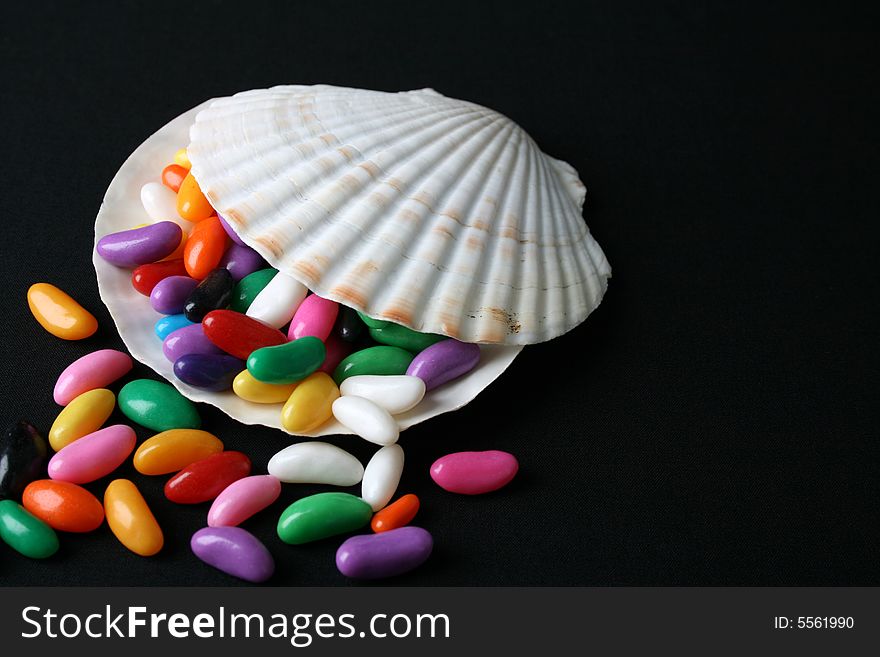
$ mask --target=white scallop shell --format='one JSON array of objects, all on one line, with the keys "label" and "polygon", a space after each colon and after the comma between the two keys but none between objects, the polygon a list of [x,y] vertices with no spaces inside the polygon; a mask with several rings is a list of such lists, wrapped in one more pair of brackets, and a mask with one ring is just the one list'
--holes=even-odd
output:
[{"label": "white scallop shell", "polygon": [[197,115],[188,149],[193,174],[213,206],[226,218],[243,240],[276,266],[319,294],[379,318],[390,320],[420,331],[444,334],[468,342],[526,344],[552,339],[579,324],[600,303],[610,276],[610,265],[581,217],[585,190],[572,166],[544,154],[522,128],[502,114],[469,102],[447,98],[431,90],[388,93],[320,85],[275,87],[218,99]]}]

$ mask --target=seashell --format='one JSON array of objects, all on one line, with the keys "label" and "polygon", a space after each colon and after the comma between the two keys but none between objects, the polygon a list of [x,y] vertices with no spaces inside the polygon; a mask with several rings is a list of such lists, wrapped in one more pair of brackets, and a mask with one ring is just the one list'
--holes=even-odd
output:
[{"label": "seashell", "polygon": [[436,333],[474,343],[530,344],[551,339],[577,326],[601,302],[611,271],[607,260],[581,217],[585,190],[572,166],[543,153],[522,128],[502,114],[475,104],[442,96],[432,90],[389,93],[320,85],[273,87],[215,100],[195,117],[187,150],[195,179],[213,206],[244,242],[262,255],[272,266],[293,277],[320,296],[425,333]]}]

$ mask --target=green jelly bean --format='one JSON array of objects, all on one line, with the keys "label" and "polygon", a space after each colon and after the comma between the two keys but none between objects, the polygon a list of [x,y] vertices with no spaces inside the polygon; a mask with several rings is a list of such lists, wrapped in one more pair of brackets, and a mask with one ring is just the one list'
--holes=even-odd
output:
[{"label": "green jelly bean", "polygon": [[316,371],[324,362],[326,355],[326,347],[319,338],[312,336],[306,336],[284,344],[257,349],[250,354],[247,361],[247,369],[254,378],[265,383],[278,384],[288,384],[300,381]]},{"label": "green jelly bean", "polygon": [[348,377],[358,375],[396,375],[405,374],[410,363],[414,358],[413,354],[399,347],[391,346],[375,346],[355,352],[343,360],[334,371],[333,377],[338,386]]},{"label": "green jelly bean", "polygon": [[361,320],[370,328],[383,328],[388,325],[393,323],[388,321],[370,318],[370,317],[359,311],[357,313]]},{"label": "green jelly bean", "polygon": [[23,507],[12,500],[2,500],[0,504],[0,538],[11,547],[23,555],[35,559],[42,559],[52,556],[59,548],[58,538],[54,530]]},{"label": "green jelly bean", "polygon": [[159,432],[175,429],[200,429],[201,420],[195,405],[183,396],[171,385],[148,379],[138,379],[127,383],[118,393],[118,406],[126,417],[140,425]]},{"label": "green jelly bean", "polygon": [[385,327],[369,328],[369,335],[378,343],[398,347],[414,353],[418,353],[445,338],[444,336],[426,333],[420,333],[401,325],[389,322]]},{"label": "green jelly bean", "polygon": [[277,269],[267,268],[252,273],[240,280],[233,289],[232,298],[229,308],[244,315],[255,298],[268,284],[277,273]]},{"label": "green jelly bean", "polygon": [[288,507],[281,515],[277,527],[278,536],[286,543],[295,545],[306,543],[357,530],[369,523],[372,516],[372,509],[364,500],[348,493],[336,492],[326,492],[299,499]]}]

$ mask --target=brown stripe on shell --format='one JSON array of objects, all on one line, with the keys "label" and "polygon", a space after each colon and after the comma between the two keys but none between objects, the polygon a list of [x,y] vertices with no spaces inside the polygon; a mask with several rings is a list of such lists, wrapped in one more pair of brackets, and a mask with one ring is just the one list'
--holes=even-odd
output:
[{"label": "brown stripe on shell", "polygon": [[345,305],[351,306],[355,308],[366,308],[366,300],[361,293],[352,287],[347,285],[338,285],[330,290],[329,296],[336,299]]}]

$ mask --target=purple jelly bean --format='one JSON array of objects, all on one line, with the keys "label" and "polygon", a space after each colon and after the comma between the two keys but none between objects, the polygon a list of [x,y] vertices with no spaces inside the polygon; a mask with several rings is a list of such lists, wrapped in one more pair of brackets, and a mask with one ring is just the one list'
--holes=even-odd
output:
[{"label": "purple jelly bean", "polygon": [[97,242],[97,252],[104,259],[114,265],[121,267],[134,267],[144,264],[156,262],[171,254],[179,246],[182,236],[182,230],[175,222],[163,221],[143,227],[109,234],[103,237]]},{"label": "purple jelly bean", "polygon": [[163,342],[163,352],[168,361],[175,362],[183,355],[190,354],[198,354],[217,355],[225,353],[211,342],[204,333],[202,324],[189,324],[170,333]]},{"label": "purple jelly bean", "polygon": [[259,254],[248,246],[233,244],[228,248],[219,265],[220,267],[224,267],[231,273],[233,278],[236,282],[248,275],[266,266],[265,262]]},{"label": "purple jelly bean", "polygon": [[234,243],[241,246],[246,246],[245,244],[232,228],[228,222],[226,221],[224,217],[218,214],[218,218],[220,222],[227,234]]},{"label": "purple jelly bean", "polygon": [[187,276],[170,276],[161,280],[153,289],[150,295],[150,303],[154,310],[165,315],[174,315],[182,313],[186,301],[200,282]]},{"label": "purple jelly bean", "polygon": [[420,377],[425,383],[428,391],[461,376],[474,368],[480,360],[480,349],[477,344],[465,343],[452,339],[448,339],[435,343],[422,351],[412,360],[405,374]]},{"label": "purple jelly bean", "polygon": [[407,526],[379,533],[355,536],[345,541],[338,549],[336,555],[336,564],[339,571],[347,577],[358,579],[378,579],[402,574],[414,569],[426,561],[432,552],[433,540],[429,532],[419,527]]},{"label": "purple jelly bean", "polygon": [[210,354],[191,353],[180,356],[174,363],[173,370],[176,377],[181,381],[191,386],[206,390],[218,392],[231,389],[234,377],[246,368],[245,362],[227,354]]},{"label": "purple jelly bean", "polygon": [[271,554],[261,541],[244,529],[237,527],[207,527],[197,531],[191,538],[191,549],[199,559],[223,572],[247,581],[258,583],[268,580],[275,571],[275,563]]}]

